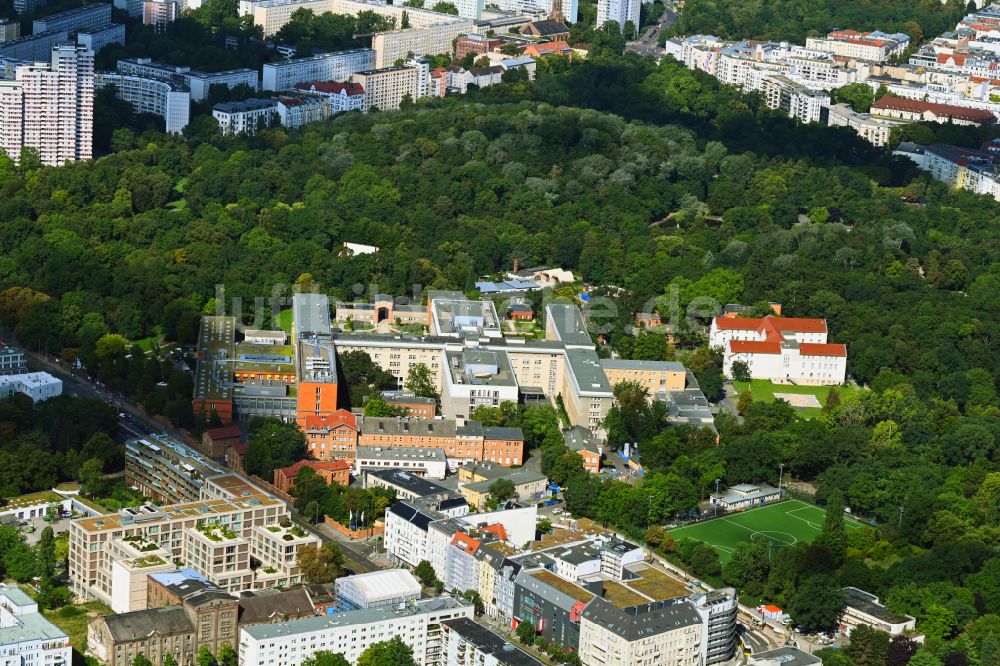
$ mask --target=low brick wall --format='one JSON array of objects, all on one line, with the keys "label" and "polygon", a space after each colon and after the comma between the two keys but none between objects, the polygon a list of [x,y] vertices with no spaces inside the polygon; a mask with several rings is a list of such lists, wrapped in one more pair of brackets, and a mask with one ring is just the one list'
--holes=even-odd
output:
[{"label": "low brick wall", "polygon": [[360,530],[352,530],[327,516],[324,519],[324,523],[350,539],[360,539],[369,537],[382,535],[384,532],[384,523],[378,521],[373,527]]}]

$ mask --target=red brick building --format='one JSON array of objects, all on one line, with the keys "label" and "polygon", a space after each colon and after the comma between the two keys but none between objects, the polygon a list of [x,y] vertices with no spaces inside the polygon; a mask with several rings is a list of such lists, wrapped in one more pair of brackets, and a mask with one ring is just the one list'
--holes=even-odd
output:
[{"label": "red brick building", "polygon": [[273,483],[280,491],[288,493],[294,487],[296,477],[301,470],[307,467],[314,470],[316,474],[325,480],[327,484],[346,486],[350,485],[350,463],[342,460],[324,461],[302,460],[288,467],[275,469]]},{"label": "red brick building", "polygon": [[470,53],[484,54],[499,48],[502,43],[500,39],[493,39],[478,35],[465,35],[457,38],[455,45],[456,52],[454,56],[459,60]]},{"label": "red brick building", "polygon": [[228,447],[240,442],[241,438],[241,432],[238,426],[232,425],[207,430],[203,434],[200,448],[203,453],[213,458],[220,458],[224,456]]},{"label": "red brick building", "polygon": [[351,460],[355,458],[358,436],[358,426],[356,416],[345,409],[339,409],[329,414],[317,415],[307,415],[301,427],[306,437],[309,454],[315,459],[320,461],[333,460]]}]

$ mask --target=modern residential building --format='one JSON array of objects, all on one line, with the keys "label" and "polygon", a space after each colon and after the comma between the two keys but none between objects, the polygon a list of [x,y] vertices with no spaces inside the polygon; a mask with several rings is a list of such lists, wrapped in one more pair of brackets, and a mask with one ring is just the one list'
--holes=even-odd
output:
[{"label": "modern residential building", "polygon": [[[288,507],[283,502],[267,495],[242,492],[227,499],[206,499],[161,507],[151,504],[124,509],[117,513],[73,521],[70,529],[69,570],[70,586],[75,594],[111,603],[112,599],[127,593],[141,576],[141,569],[177,562],[194,569],[219,588],[231,592],[300,583],[296,559],[298,550],[307,545],[319,543],[317,539],[295,528],[283,528],[280,523],[289,521]],[[201,497],[211,496],[207,483]],[[252,488],[243,482],[232,485]],[[216,491],[224,487],[224,483],[215,487]]]},{"label": "modern residential building", "polygon": [[707,592],[698,592],[690,597],[690,602],[702,620],[701,663],[709,665],[730,661],[735,653],[737,640],[738,599],[734,588],[720,588]]},{"label": "modern residential building", "polygon": [[727,511],[745,509],[780,500],[782,495],[779,490],[766,484],[740,484],[729,487],[723,492],[710,494],[710,503]]},{"label": "modern residential building", "polygon": [[[189,122],[191,100],[190,93],[186,85],[172,81],[148,77],[116,73],[96,72],[95,77],[95,88],[114,86],[116,97],[131,104],[136,113],[150,113],[164,118],[166,132],[180,133]],[[80,33],[78,37],[83,38],[85,33]]]},{"label": "modern residential building", "polygon": [[341,577],[335,581],[335,592],[341,609],[346,610],[366,609],[390,606],[396,606],[420,599],[422,591],[421,585],[410,572],[404,569],[390,569]]},{"label": "modern residential building", "polygon": [[36,666],[71,666],[73,648],[66,633],[47,620],[39,610],[37,603],[15,585],[0,584],[0,645],[3,651],[3,663],[11,665],[22,664]]},{"label": "modern residential building", "polygon": [[125,446],[125,482],[155,502],[170,504],[198,500],[201,496],[201,489],[207,479],[226,474],[225,468],[213,462],[200,453],[180,442],[163,435],[128,439]]},{"label": "modern residential building", "polygon": [[596,26],[601,27],[610,21],[616,22],[623,31],[627,22],[631,22],[636,31],[640,25],[640,12],[641,0],[598,0]]},{"label": "modern residential building", "polygon": [[365,92],[363,87],[356,83],[340,83],[320,81],[302,82],[295,85],[296,90],[326,97],[329,115],[357,110],[361,112],[365,111]]},{"label": "modern residential building", "polygon": [[259,130],[276,124],[278,115],[277,104],[276,100],[251,98],[240,102],[229,102],[216,104],[212,110],[213,117],[218,121],[220,133],[225,135],[240,134],[253,135]]},{"label": "modern residential building", "polygon": [[681,666],[698,666],[702,665],[701,646],[704,640],[701,618],[690,603],[673,604],[662,602],[643,603],[624,608],[617,607],[608,600],[597,598],[592,600],[580,614],[579,635],[579,655],[583,664],[601,664],[607,666],[630,666],[634,664],[673,664]]},{"label": "modern residential building", "polygon": [[46,372],[32,372],[28,373],[0,375],[0,398],[6,398],[15,393],[22,394],[30,398],[34,403],[61,395],[63,386],[62,381]]},{"label": "modern residential building", "polygon": [[441,663],[443,635],[442,623],[449,620],[474,617],[472,603],[445,596],[437,598],[413,601],[398,605],[355,610],[275,624],[261,625],[241,629],[238,649],[240,664],[244,666],[268,666],[272,663],[295,664],[321,650],[343,654],[351,664],[372,644],[398,637],[412,649],[414,660],[421,666],[428,666]]},{"label": "modern residential building", "polygon": [[125,26],[121,24],[112,24],[95,28],[85,28],[77,32],[77,44],[86,48],[96,54],[104,48],[112,44],[125,45]]},{"label": "modern residential building", "polygon": [[[94,86],[93,53],[82,47],[66,44],[50,46],[46,59],[50,62],[39,62],[36,53],[8,57],[36,62],[17,67],[14,81],[0,81],[0,147],[16,161],[23,146],[37,149],[42,164],[56,166],[75,161],[91,159],[93,149],[93,118]],[[24,39],[0,46],[0,56],[8,56],[7,51]],[[61,35],[58,41],[67,38],[65,31],[59,33],[41,33],[32,37],[41,40],[47,35]]]},{"label": "modern residential building", "polygon": [[112,5],[108,3],[94,3],[33,20],[32,33],[38,33],[52,31],[65,31],[69,33],[74,33],[81,30],[101,28],[111,24],[112,12]]},{"label": "modern residential building", "polygon": [[358,446],[354,462],[354,469],[356,476],[364,478],[375,472],[395,472],[420,479],[433,479],[440,480],[446,477],[448,466],[448,460],[444,449],[440,447],[384,446]]},{"label": "modern residential building", "polygon": [[854,587],[844,587],[843,591],[845,598],[845,609],[840,621],[840,630],[848,637],[857,626],[866,626],[872,629],[885,632],[893,636],[913,631],[915,627],[915,618],[891,612],[882,604],[877,596]]},{"label": "modern residential building", "polygon": [[442,622],[444,634],[444,653],[441,663],[458,666],[464,664],[480,666],[542,666],[543,663],[514,645],[506,639],[494,633],[481,624],[467,618],[459,618]]},{"label": "modern residential building", "polygon": [[372,69],[375,64],[375,52],[367,47],[321,54],[309,57],[263,64],[261,86],[263,90],[274,91],[290,90],[305,82],[338,82],[347,81],[354,74]]},{"label": "modern residential building", "polygon": [[815,385],[834,385],[844,383],[846,375],[846,345],[827,343],[827,326],[825,320],[768,316],[763,318],[740,318],[714,317],[709,336],[709,346],[721,348],[724,354],[723,371],[728,376],[732,376],[732,364],[740,360],[747,364],[752,378],[768,379],[778,383],[791,383]]}]

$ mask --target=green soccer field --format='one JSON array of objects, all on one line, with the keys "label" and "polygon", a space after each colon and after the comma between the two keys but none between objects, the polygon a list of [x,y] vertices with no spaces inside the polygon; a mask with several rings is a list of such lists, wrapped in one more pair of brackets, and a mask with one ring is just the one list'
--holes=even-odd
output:
[{"label": "green soccer field", "polygon": [[[722,562],[726,562],[739,543],[757,540],[768,540],[775,548],[791,546],[801,542],[809,543],[820,534],[826,513],[824,509],[793,499],[710,520],[700,523],[670,530],[668,534],[677,541],[687,538],[702,542],[716,549]],[[859,528],[862,524],[845,515],[845,527],[849,530]]]}]

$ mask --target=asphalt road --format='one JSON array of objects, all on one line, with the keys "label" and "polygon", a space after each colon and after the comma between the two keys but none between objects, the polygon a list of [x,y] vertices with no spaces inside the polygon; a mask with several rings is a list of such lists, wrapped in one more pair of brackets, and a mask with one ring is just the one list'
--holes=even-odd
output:
[{"label": "asphalt road", "polygon": [[648,29],[641,35],[637,41],[627,44],[626,49],[641,55],[659,55],[662,51],[658,44],[659,38],[663,31],[670,28],[677,19],[677,12],[670,8],[666,7],[659,22]]}]

